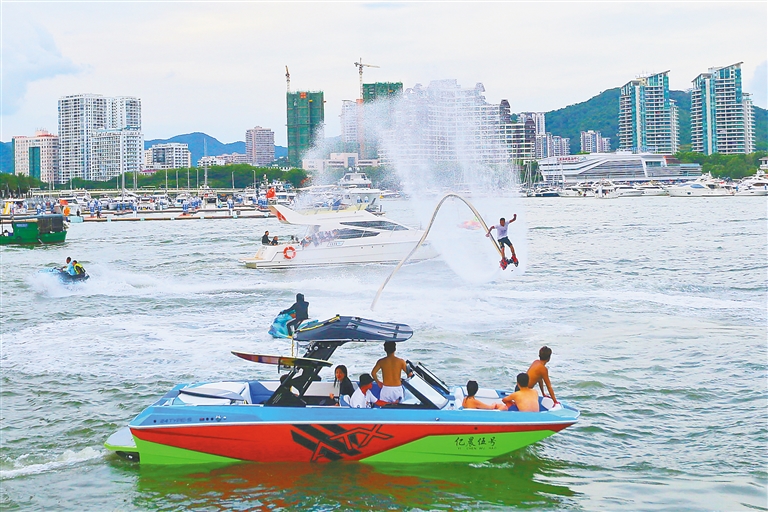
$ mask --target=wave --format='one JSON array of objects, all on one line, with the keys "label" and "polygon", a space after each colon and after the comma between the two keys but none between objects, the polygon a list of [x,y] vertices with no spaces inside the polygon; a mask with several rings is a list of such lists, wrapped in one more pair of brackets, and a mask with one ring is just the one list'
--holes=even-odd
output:
[{"label": "wave", "polygon": [[103,458],[106,455],[104,451],[95,449],[91,447],[87,447],[80,451],[66,450],[54,460],[48,462],[27,464],[25,463],[29,458],[29,454],[22,455],[13,462],[14,468],[10,469],[0,470],[0,480],[4,480],[54,471],[92,460]]}]

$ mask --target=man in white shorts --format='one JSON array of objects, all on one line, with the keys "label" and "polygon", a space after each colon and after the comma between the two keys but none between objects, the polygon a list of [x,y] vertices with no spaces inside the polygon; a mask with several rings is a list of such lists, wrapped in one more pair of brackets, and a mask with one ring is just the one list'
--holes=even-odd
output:
[{"label": "man in white shorts", "polygon": [[[381,387],[380,400],[389,403],[398,403],[403,400],[403,390],[401,380],[401,372],[407,373],[406,362],[394,355],[396,350],[396,343],[393,341],[388,341],[384,343],[384,349],[387,354],[387,356],[378,360],[371,373],[378,384]],[[381,370],[383,378],[383,383],[378,377],[378,370]]]}]

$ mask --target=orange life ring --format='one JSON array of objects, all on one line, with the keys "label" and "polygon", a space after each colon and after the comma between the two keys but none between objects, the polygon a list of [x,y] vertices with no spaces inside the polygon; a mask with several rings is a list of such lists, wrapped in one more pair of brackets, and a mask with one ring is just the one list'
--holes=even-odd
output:
[{"label": "orange life ring", "polygon": [[291,246],[287,246],[283,251],[284,258],[287,259],[293,259],[296,255],[296,250]]}]

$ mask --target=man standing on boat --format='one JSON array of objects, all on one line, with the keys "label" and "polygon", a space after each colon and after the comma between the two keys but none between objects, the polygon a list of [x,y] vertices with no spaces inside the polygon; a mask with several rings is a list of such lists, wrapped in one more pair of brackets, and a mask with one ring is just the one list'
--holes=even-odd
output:
[{"label": "man standing on boat", "polygon": [[[396,346],[396,342],[392,341],[388,341],[384,343],[384,349],[387,356],[378,360],[371,373],[373,377],[381,388],[380,400],[389,403],[398,403],[403,400],[403,390],[401,380],[401,372],[408,374],[406,362],[402,359],[395,356]],[[383,382],[379,380],[378,375],[380,369],[383,377]]]},{"label": "man standing on boat", "polygon": [[262,245],[270,245],[269,231],[265,231],[265,232],[261,239]]},{"label": "man standing on boat", "polygon": [[502,255],[502,259],[506,261],[505,250],[505,245],[509,246],[511,253],[511,262],[517,267],[519,262],[516,256],[514,248],[507,235],[509,224],[516,221],[517,216],[514,214],[512,219],[507,223],[504,217],[500,218],[499,225],[495,225],[490,227],[485,237],[489,237],[492,230],[496,229],[497,233],[497,241],[501,249]]},{"label": "man standing on boat", "polygon": [[552,352],[551,348],[544,346],[539,350],[539,359],[534,361],[530,366],[527,372],[530,383],[530,388],[534,388],[538,384],[541,390],[542,395],[546,397],[544,386],[546,385],[550,397],[554,403],[558,403],[553,390],[546,365],[550,360]]}]

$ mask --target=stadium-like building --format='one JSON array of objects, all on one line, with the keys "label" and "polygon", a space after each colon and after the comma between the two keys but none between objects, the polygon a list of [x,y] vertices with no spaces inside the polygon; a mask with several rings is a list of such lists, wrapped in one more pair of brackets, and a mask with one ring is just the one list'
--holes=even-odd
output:
[{"label": "stadium-like building", "polygon": [[617,181],[675,181],[696,179],[701,173],[701,165],[694,163],[680,163],[674,156],[646,153],[617,152],[551,157],[538,160],[538,166],[539,170],[546,181],[556,183],[568,183],[591,182],[607,179]]}]

